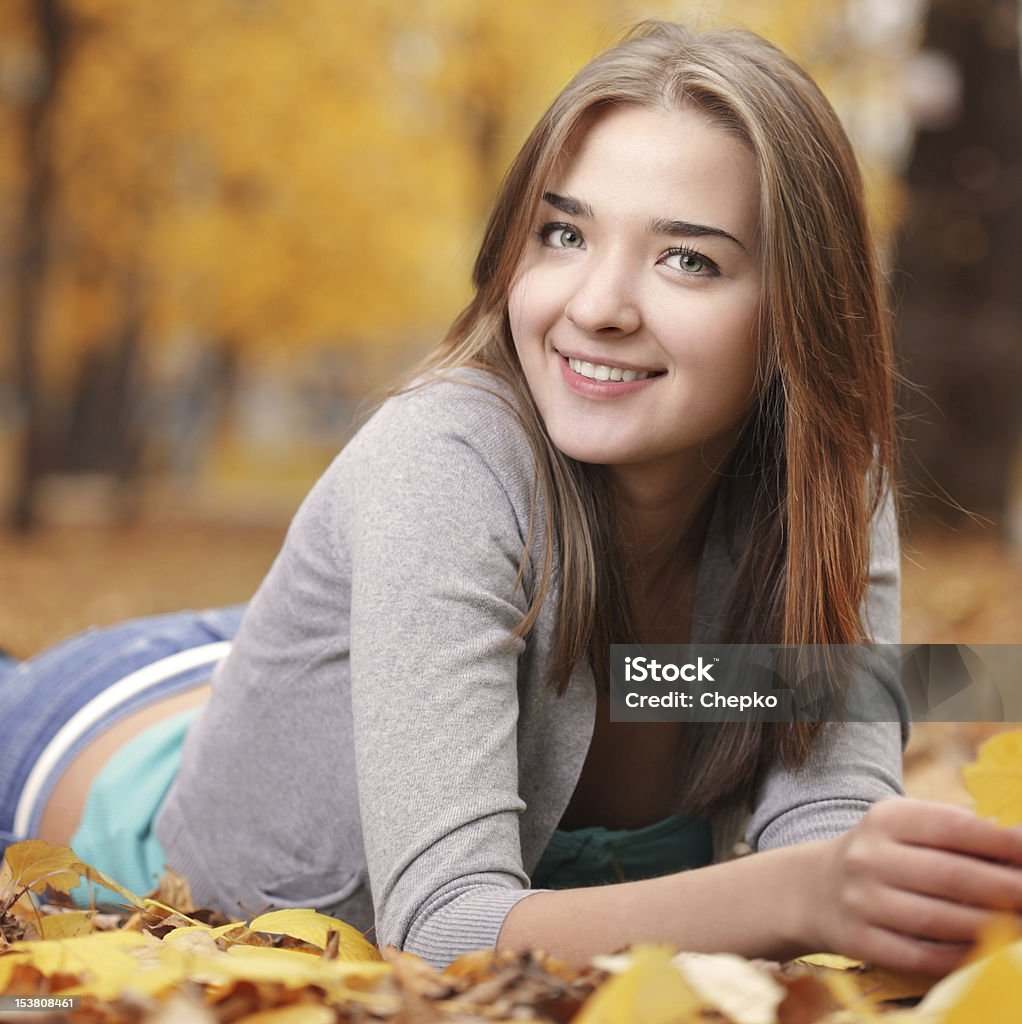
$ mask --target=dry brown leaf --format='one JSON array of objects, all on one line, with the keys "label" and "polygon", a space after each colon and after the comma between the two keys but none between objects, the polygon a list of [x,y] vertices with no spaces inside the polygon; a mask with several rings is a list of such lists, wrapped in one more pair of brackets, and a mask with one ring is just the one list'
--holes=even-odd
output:
[{"label": "dry brown leaf", "polygon": [[161,876],[155,889],[145,895],[147,899],[175,908],[178,913],[185,915],[191,915],[200,909],[195,903],[192,897],[190,887],[186,879],[167,868]]},{"label": "dry brown leaf", "polygon": [[796,973],[780,973],[777,980],[786,988],[786,995],[777,1011],[778,1024],[815,1024],[830,1013],[838,1009],[839,1005],[828,986],[806,969],[798,968]]}]

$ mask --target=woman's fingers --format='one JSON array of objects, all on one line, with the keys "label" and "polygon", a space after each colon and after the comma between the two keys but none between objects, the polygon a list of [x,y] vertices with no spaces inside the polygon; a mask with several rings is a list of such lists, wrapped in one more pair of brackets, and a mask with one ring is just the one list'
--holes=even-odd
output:
[{"label": "woman's fingers", "polygon": [[894,798],[875,804],[863,819],[868,828],[876,829],[894,840],[912,845],[938,848],[987,859],[1010,862],[1022,866],[1022,828],[1002,828],[964,808],[904,798]]},{"label": "woman's fingers", "polygon": [[861,915],[867,923],[911,938],[949,943],[970,944],[975,940],[981,928],[991,917],[990,911],[940,898],[892,888],[881,888],[869,906],[862,907]]},{"label": "woman's fingers", "polygon": [[958,944],[931,942],[873,926],[864,928],[846,944],[845,953],[855,958],[882,965],[890,969],[908,972],[944,976],[962,965],[971,948],[970,944]]},{"label": "woman's fingers", "polygon": [[894,968],[942,975],[957,967],[994,910],[1022,911],[1022,829],[1004,830],[961,808],[904,799],[893,799],[876,805],[835,845],[830,894],[822,898],[833,900],[835,914],[823,931],[832,934],[833,948]]},{"label": "woman's fingers", "polygon": [[885,883],[897,889],[982,908],[1012,911],[1022,910],[1022,869],[953,852],[895,844],[891,844],[877,868],[878,877]]}]

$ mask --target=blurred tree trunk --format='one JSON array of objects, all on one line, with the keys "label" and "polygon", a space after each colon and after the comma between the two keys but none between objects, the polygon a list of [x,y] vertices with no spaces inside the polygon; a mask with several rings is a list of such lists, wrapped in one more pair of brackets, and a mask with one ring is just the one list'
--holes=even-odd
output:
[{"label": "blurred tree trunk", "polygon": [[37,484],[44,470],[50,443],[48,418],[44,410],[38,372],[38,342],[49,251],[48,216],[55,185],[49,133],[49,126],[63,66],[66,59],[68,24],[61,0],[37,0],[31,7],[37,18],[37,36],[44,67],[44,74],[38,90],[26,107],[25,124],[28,140],[28,172],[22,224],[15,273],[14,339],[19,392],[25,416],[21,461],[11,514],[12,523],[18,530],[28,530],[34,523]]},{"label": "blurred tree trunk", "polygon": [[1022,429],[1022,109],[1016,3],[1011,0],[931,0],[923,49],[946,57],[945,71],[956,69],[960,87],[958,100],[920,129],[908,177],[913,208],[900,245],[898,284],[901,296],[897,331],[906,374],[924,393],[906,395],[908,445],[905,455],[913,518],[955,524],[975,512],[1003,528],[1010,499],[1012,469]]},{"label": "blurred tree trunk", "polygon": [[95,346],[85,354],[75,380],[66,429],[54,468],[71,473],[104,473],[117,487],[116,518],[124,525],[137,515],[138,498],[137,487],[145,445],[144,411],[146,386],[142,355],[142,297],[139,275],[131,268],[123,273],[120,329],[103,344]]}]

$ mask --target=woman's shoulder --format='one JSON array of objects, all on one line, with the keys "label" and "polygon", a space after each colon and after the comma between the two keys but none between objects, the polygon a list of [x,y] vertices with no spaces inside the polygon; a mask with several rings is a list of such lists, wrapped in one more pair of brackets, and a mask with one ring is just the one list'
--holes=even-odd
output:
[{"label": "woman's shoulder", "polygon": [[418,378],[383,402],[353,437],[337,459],[337,470],[350,471],[361,464],[371,466],[374,473],[407,465],[411,470],[442,458],[487,469],[501,478],[533,480],[535,465],[517,399],[508,383],[493,373],[477,368],[458,368],[439,375]]},{"label": "woman's shoulder", "polygon": [[428,425],[434,430],[446,431],[487,427],[503,433],[509,431],[521,433],[518,403],[508,382],[493,372],[473,367],[459,367],[447,371],[417,377],[385,400],[360,430],[358,436],[380,429],[399,429],[403,423],[418,429]]}]

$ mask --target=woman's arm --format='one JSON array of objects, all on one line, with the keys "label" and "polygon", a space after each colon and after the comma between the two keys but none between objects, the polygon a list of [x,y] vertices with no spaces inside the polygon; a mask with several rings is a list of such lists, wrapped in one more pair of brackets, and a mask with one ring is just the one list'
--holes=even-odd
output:
[{"label": "woman's arm", "polygon": [[[453,380],[417,389],[385,404],[334,463],[303,504],[274,567],[250,606],[235,647],[213,686],[211,701],[188,737],[178,778],[156,825],[170,865],[190,879],[196,898],[231,912],[257,913],[267,906],[315,906],[365,928],[376,922],[375,941],[410,949],[442,965],[467,949],[493,945],[508,907],[528,891],[522,851],[537,845],[536,804],[519,771],[519,725],[542,695],[519,708],[518,679],[524,643],[513,636],[528,600],[517,582],[527,530],[533,474],[527,446],[500,400]],[[571,780],[562,777],[563,802],[567,803]],[[538,773],[549,794],[551,772]]]},{"label": "woman's arm", "polygon": [[449,381],[426,386],[385,407],[360,438],[339,501],[352,506],[336,545],[351,564],[351,700],[360,815],[379,944],[394,944],[442,965],[465,950],[493,945],[508,908],[527,894],[528,876],[522,862],[528,816],[536,813],[521,759],[520,725],[540,695],[527,688],[521,693],[519,675],[529,656],[523,641],[513,637],[527,607],[529,579],[518,585],[529,522],[533,469],[527,444],[501,400],[463,383]]},{"label": "woman's arm", "polygon": [[1022,829],[1003,830],[964,809],[899,798],[876,804],[854,828],[838,838],[790,846],[675,875],[606,887],[535,893],[514,906],[507,915],[497,943],[500,950],[541,949],[576,963],[639,942],[662,941],[681,949],[710,952],[722,951],[781,960],[816,951],[832,951],[898,969],[942,975],[960,964],[978,929],[993,909],[1022,909]]}]

